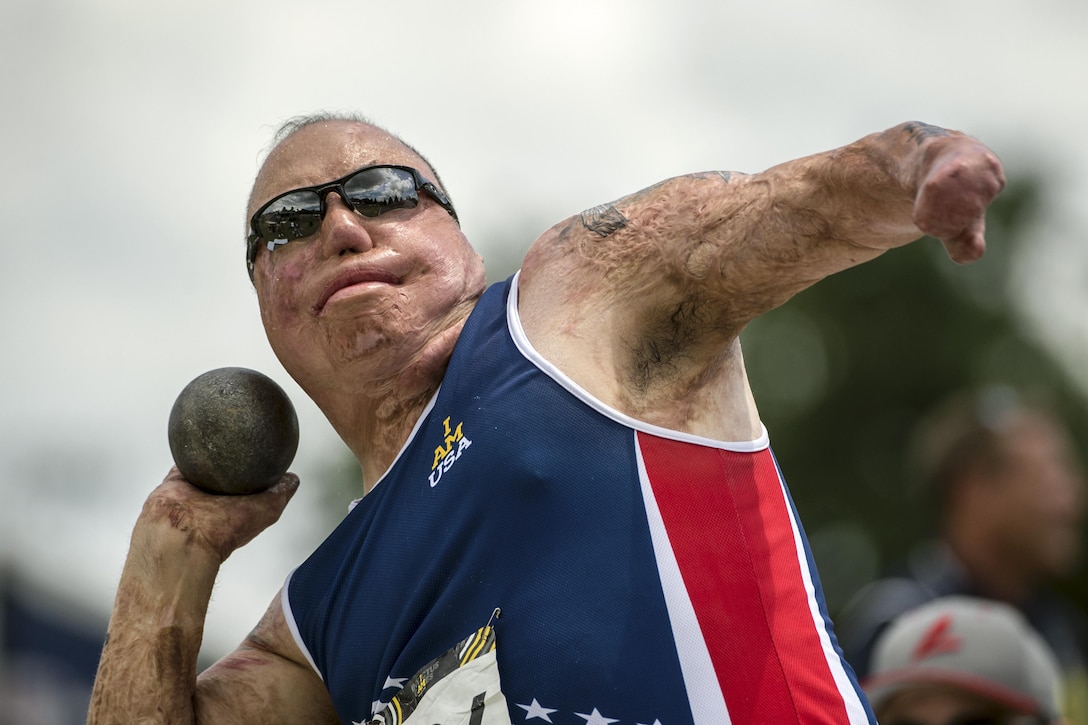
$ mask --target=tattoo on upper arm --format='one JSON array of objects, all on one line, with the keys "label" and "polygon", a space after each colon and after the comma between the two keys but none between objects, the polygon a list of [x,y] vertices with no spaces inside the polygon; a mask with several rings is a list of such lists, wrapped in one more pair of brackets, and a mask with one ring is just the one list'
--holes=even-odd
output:
[{"label": "tattoo on upper arm", "polygon": [[[652,186],[629,195],[618,201],[600,205],[592,208],[581,213],[581,220],[584,227],[589,231],[603,238],[608,236],[628,226],[629,220],[617,207],[617,203],[627,205],[631,204],[638,205],[649,199],[660,189],[668,185],[671,180],[666,180]],[[683,178],[694,179],[719,179],[729,184],[737,174],[730,171],[714,171],[690,174]]]},{"label": "tattoo on upper arm", "polygon": [[922,122],[909,122],[903,128],[909,138],[914,141],[919,146],[928,138],[936,136],[950,136],[949,131],[943,128]]},{"label": "tattoo on upper arm", "polygon": [[582,224],[585,228],[601,237],[606,237],[627,226],[628,219],[610,202],[584,211],[581,215]]}]

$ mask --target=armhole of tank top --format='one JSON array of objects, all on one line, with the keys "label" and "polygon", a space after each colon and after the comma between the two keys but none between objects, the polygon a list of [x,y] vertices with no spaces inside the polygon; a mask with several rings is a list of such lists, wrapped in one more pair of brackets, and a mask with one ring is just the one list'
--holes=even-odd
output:
[{"label": "armhole of tank top", "polygon": [[283,586],[281,593],[281,604],[285,620],[288,628],[295,642],[315,672],[324,683],[324,678],[302,637],[300,630],[290,603],[289,588],[295,569],[288,576]]},{"label": "armhole of tank top", "polygon": [[506,305],[507,329],[518,351],[527,361],[553,380],[582,402],[602,415],[634,430],[669,439],[736,452],[757,452],[769,448],[769,436],[766,427],[760,422],[760,436],[751,441],[722,441],[657,426],[629,416],[607,405],[588,392],[537,351],[529,340],[521,324],[517,306],[519,271],[512,277]]}]

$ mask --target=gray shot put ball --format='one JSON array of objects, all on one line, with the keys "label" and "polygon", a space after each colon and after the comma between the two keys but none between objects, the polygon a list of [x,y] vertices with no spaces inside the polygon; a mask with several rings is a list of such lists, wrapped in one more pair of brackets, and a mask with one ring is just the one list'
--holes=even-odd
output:
[{"label": "gray shot put ball", "polygon": [[273,380],[254,370],[236,367],[226,367],[209,371],[195,378],[181,391],[170,413],[168,431],[170,449],[178,469],[189,482],[211,493],[241,495],[262,491],[276,484],[286,472],[297,451],[299,432],[297,416],[288,396]]}]

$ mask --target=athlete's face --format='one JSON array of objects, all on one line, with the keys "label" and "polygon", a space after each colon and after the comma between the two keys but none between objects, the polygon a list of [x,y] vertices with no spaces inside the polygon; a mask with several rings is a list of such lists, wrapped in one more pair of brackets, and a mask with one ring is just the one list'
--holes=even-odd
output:
[{"label": "athlete's face", "polygon": [[[254,280],[266,333],[275,353],[291,375],[311,394],[318,387],[336,387],[393,375],[420,354],[425,345],[478,297],[484,286],[484,267],[451,215],[424,192],[414,208],[393,209],[373,218],[354,212],[335,191],[326,195],[327,212],[316,233],[270,250],[261,245],[254,261]],[[294,189],[329,182],[367,165],[392,164],[414,167],[433,182],[435,173],[413,152],[387,133],[365,125],[341,121],[306,126],[289,137],[273,151],[256,179],[249,214],[269,200]]]}]

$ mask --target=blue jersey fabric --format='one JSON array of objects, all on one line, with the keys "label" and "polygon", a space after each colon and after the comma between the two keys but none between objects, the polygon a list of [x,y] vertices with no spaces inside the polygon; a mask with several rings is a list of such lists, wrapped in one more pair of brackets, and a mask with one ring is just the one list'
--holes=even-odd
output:
[{"label": "blue jersey fabric", "polygon": [[693,723],[691,682],[685,683],[639,482],[639,463],[631,421],[607,413],[527,359],[512,337],[506,318],[511,279],[486,291],[464,327],[441,386],[389,471],[307,561],[292,573],[285,588],[285,612],[297,639],[325,683],[344,722],[366,722],[420,668],[487,623],[496,609],[497,663],[512,722],[671,725]]}]

